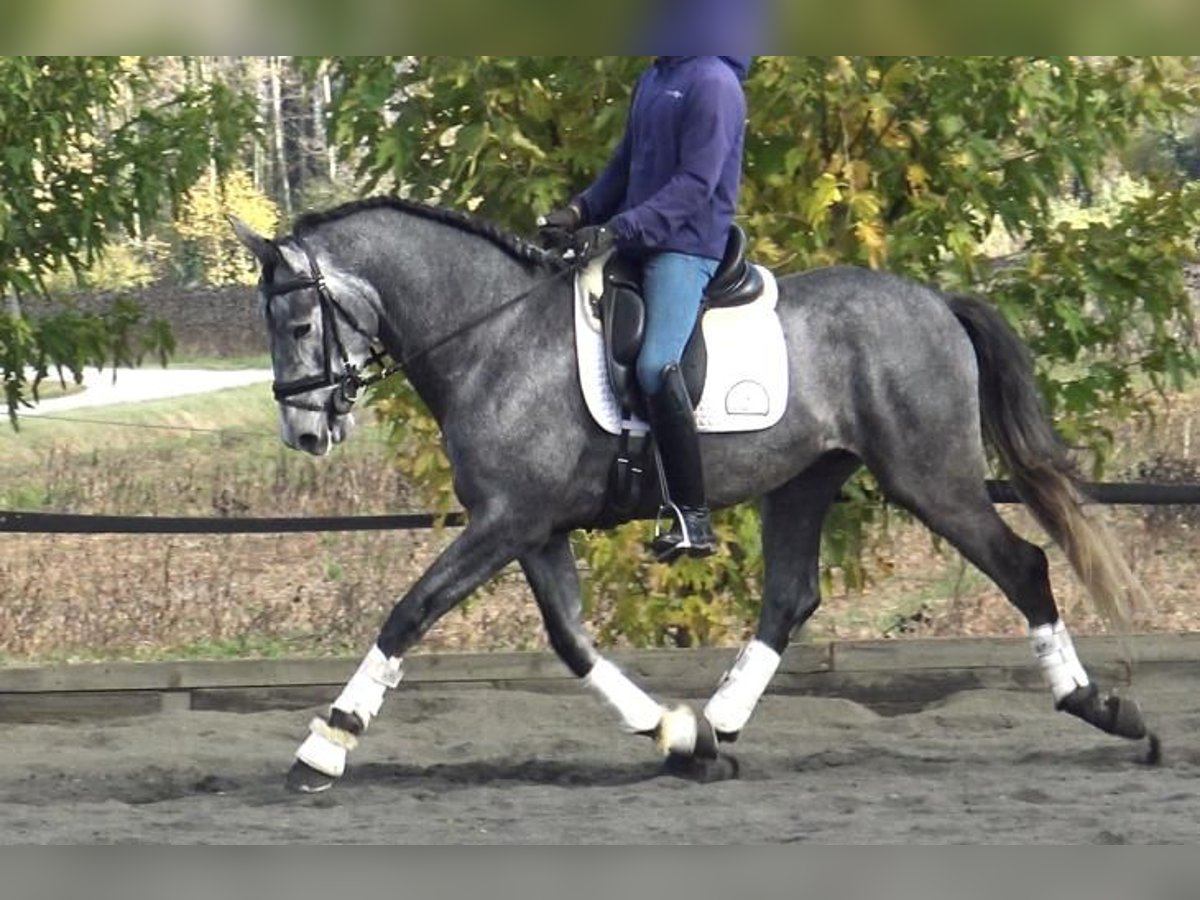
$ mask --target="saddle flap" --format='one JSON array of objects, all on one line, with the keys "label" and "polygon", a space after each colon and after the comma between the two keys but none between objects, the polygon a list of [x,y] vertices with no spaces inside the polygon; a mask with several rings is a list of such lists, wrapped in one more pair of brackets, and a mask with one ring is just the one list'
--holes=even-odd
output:
[{"label": "saddle flap", "polygon": [[618,396],[626,397],[636,390],[636,362],[645,332],[645,307],[642,298],[625,286],[610,284],[601,301],[601,316],[606,352],[606,363],[610,380]]},{"label": "saddle flap", "polygon": [[626,367],[635,365],[638,353],[644,338],[646,319],[645,307],[637,280],[626,269],[626,264],[617,261],[618,257],[610,262],[605,274],[605,290],[600,301],[602,325],[606,344],[611,350],[610,354],[614,363]]}]

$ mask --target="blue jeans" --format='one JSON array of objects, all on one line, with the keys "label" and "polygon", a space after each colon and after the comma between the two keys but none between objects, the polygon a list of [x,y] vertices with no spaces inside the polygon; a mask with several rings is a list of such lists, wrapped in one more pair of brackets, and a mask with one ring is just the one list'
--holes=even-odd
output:
[{"label": "blue jeans", "polygon": [[718,265],[718,260],[675,252],[663,252],[647,257],[643,270],[643,286],[647,316],[645,339],[637,361],[637,375],[640,386],[647,395],[655,395],[662,384],[661,372],[666,365],[679,363],[696,324],[704,292]]}]

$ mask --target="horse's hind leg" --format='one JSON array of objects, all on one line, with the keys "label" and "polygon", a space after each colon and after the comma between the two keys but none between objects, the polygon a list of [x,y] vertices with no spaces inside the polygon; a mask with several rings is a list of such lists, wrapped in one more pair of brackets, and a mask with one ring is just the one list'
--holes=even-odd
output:
[{"label": "horse's hind leg", "polygon": [[[934,472],[923,464],[906,471],[884,465],[874,470],[888,495],[915,513],[923,522],[954,545],[966,558],[991,578],[1027,620],[1033,652],[1058,707],[1111,734],[1136,739],[1144,738],[1147,733],[1136,703],[1116,696],[1101,697],[1078,658],[1070,635],[1061,619],[1051,588],[1046,555],[1040,548],[1016,535],[999,516],[987,494],[982,455],[965,453],[956,459],[958,472],[945,467]],[[1156,755],[1156,741],[1152,740],[1151,755]],[[947,453],[953,458],[953,448],[946,446]]]},{"label": "horse's hind leg", "polygon": [[[599,654],[583,625],[580,584],[574,557],[566,534],[556,534],[544,545],[523,555],[520,562],[537,601],[552,647],[568,668],[618,714],[624,730],[656,739],[665,752],[682,749],[664,742],[672,738],[681,741],[688,740],[687,736],[667,735],[661,726],[668,712],[627,677],[619,668]],[[697,737],[694,725],[687,751],[692,752]]]},{"label": "horse's hind leg", "polygon": [[756,637],[741,652],[705,708],[704,717],[721,741],[735,741],[770,681],[793,634],[814,613],[820,603],[819,558],[822,524],[844,481],[862,464],[851,454],[839,453],[825,456],[797,477],[765,496],[762,506],[762,533],[765,573],[763,599]]}]

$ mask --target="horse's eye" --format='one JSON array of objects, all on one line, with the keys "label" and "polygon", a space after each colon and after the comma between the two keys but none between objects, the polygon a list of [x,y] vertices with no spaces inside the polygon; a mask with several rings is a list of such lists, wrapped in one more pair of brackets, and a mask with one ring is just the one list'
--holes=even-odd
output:
[{"label": "horse's eye", "polygon": [[313,327],[311,323],[307,323],[293,327],[292,332],[293,338],[298,341],[308,336],[311,332]]}]

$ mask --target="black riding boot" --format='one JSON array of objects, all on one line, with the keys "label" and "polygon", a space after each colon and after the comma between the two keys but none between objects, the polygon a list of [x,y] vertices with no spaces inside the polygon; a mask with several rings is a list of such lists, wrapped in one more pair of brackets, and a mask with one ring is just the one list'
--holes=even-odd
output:
[{"label": "black riding boot", "polygon": [[698,437],[691,403],[681,371],[677,365],[669,365],[663,369],[663,381],[659,392],[647,398],[649,423],[658,446],[669,497],[665,510],[669,509],[673,515],[673,524],[669,531],[656,535],[652,548],[659,561],[668,562],[684,553],[699,557],[711,555],[716,548],[706,499]]}]

